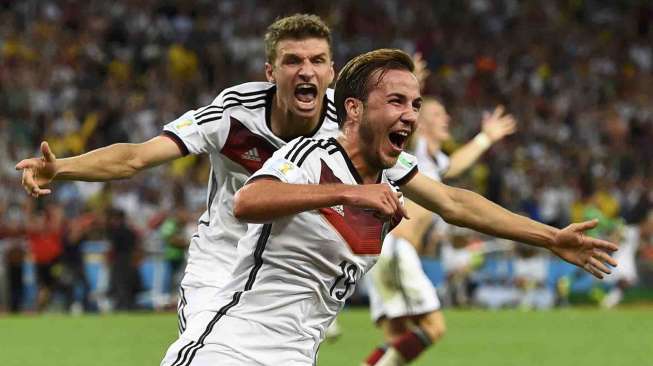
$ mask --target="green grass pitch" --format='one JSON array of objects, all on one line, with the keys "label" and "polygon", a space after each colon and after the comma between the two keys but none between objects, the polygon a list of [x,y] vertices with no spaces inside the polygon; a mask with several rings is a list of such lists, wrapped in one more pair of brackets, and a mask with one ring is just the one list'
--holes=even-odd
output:
[{"label": "green grass pitch", "polygon": [[[445,311],[449,331],[444,339],[420,358],[414,365],[457,365],[500,366],[521,365],[588,366],[617,365],[642,366],[653,365],[653,307],[640,307],[610,311],[592,309],[574,309],[543,312],[497,311]],[[149,365],[158,365],[165,349],[176,336],[176,318],[174,314],[116,314],[118,315],[72,317],[60,315],[0,317],[0,357],[3,366]],[[358,365],[370,350],[381,341],[381,335],[370,323],[367,309],[348,309],[339,317],[344,333],[336,342],[323,344],[320,351],[319,365]]]}]

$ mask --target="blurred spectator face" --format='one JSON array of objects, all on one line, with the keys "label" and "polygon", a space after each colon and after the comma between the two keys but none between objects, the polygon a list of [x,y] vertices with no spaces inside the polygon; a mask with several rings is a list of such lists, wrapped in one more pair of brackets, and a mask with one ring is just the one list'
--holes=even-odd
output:
[{"label": "blurred spectator face", "polygon": [[116,209],[110,209],[107,214],[107,226],[111,229],[116,229],[121,227],[124,226],[125,222],[125,215],[123,211]]},{"label": "blurred spectator face", "polygon": [[436,101],[432,100],[426,100],[422,106],[419,115],[421,135],[430,140],[441,142],[448,140],[450,138],[449,127],[450,117],[443,105]]},{"label": "blurred spectator face", "polygon": [[307,118],[314,118],[321,112],[323,100],[327,88],[333,80],[334,76],[333,62],[330,55],[330,49],[327,40],[319,38],[307,38],[303,39],[285,39],[278,42],[276,52],[276,57],[272,64],[266,63],[266,76],[269,81],[277,85],[276,97],[277,103],[288,111],[300,117]]}]

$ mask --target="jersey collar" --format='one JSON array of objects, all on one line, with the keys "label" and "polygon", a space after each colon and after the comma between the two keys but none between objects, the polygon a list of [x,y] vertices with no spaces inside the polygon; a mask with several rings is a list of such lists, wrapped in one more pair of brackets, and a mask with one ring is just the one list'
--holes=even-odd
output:
[{"label": "jersey collar", "polygon": [[[271,119],[272,102],[276,93],[276,85],[274,85],[267,90],[266,98],[265,113],[265,122],[269,130],[272,132]],[[318,123],[314,129],[303,137],[314,137],[320,130],[325,120],[328,106],[328,98],[326,92],[323,99],[323,101],[320,116]],[[288,142],[291,140],[282,140]]]}]

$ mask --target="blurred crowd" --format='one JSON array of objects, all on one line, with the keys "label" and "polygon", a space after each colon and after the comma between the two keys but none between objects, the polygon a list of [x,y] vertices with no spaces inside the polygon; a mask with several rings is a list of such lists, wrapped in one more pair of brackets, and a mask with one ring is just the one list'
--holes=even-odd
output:
[{"label": "blurred crowd", "polygon": [[[506,207],[557,227],[588,218],[600,218],[601,224],[595,234],[613,238],[637,228],[634,256],[639,267],[653,271],[653,249],[651,245],[653,186],[653,5],[648,1],[559,0],[546,2],[507,0],[454,0],[431,2],[417,0],[321,1],[298,2],[237,0],[25,1],[0,0],[0,255],[0,306],[17,312],[23,307],[24,263],[32,263],[39,282],[36,308],[46,308],[53,292],[58,292],[68,306],[128,309],[136,307],[135,294],[142,290],[139,268],[149,257],[165,262],[177,273],[183,266],[183,250],[205,205],[208,164],[205,158],[190,157],[153,169],[130,180],[107,183],[57,183],[50,198],[32,200],[23,191],[14,165],[23,158],[37,155],[40,142],[46,139],[58,157],[73,155],[116,142],[141,142],[160,133],[162,126],[187,110],[208,104],[224,87],[264,78],[263,32],[276,17],[299,12],[317,13],[333,28],[335,69],[357,53],[380,47],[395,47],[422,54],[431,71],[424,92],[441,97],[452,117],[455,140],[445,146],[449,152],[478,132],[481,113],[501,103],[519,120],[519,132],[493,148],[471,172],[453,184],[475,190]],[[110,273],[105,300],[92,290],[82,264],[91,260],[105,262]],[[425,256],[447,257],[447,245],[433,244]],[[454,243],[452,235],[440,239],[441,243]]]}]

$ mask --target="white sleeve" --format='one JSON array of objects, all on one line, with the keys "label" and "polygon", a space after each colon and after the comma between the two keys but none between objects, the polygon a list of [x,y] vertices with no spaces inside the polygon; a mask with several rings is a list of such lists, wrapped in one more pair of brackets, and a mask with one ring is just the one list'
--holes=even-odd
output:
[{"label": "white sleeve", "polygon": [[246,184],[254,179],[266,176],[271,176],[276,178],[285,183],[298,184],[308,184],[314,180],[310,178],[313,176],[307,168],[311,166],[310,164],[302,164],[302,168],[286,157],[293,149],[297,144],[301,144],[306,138],[300,137],[290,142],[286,145],[275,152],[272,157],[265,162],[261,169],[254,173],[248,180]]},{"label": "white sleeve", "polygon": [[385,174],[389,180],[395,184],[400,186],[406,183],[412,179],[418,171],[417,158],[414,156],[403,151],[399,156],[397,162],[393,167],[386,170]]},{"label": "white sleeve", "polygon": [[227,114],[223,109],[222,104],[222,98],[223,92],[216,98],[212,104],[196,110],[191,110],[185,113],[180,117],[164,126],[163,131],[163,135],[170,137],[176,142],[184,154],[200,154],[204,153],[219,152],[225,143],[229,133],[230,125]]}]

